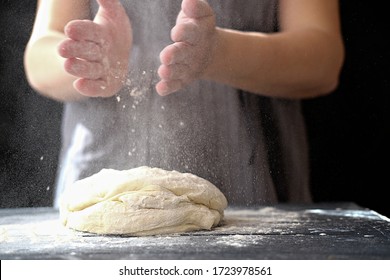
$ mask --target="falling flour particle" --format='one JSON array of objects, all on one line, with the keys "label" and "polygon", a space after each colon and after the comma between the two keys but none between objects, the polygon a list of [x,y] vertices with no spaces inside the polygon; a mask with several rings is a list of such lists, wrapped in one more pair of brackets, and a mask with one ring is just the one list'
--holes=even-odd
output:
[{"label": "falling flour particle", "polygon": [[131,86],[131,80],[127,78],[124,82],[124,85],[127,86]]},{"label": "falling flour particle", "polygon": [[131,90],[130,95],[130,96],[134,97],[138,97],[142,95],[142,91],[138,90],[140,89],[135,88]]}]

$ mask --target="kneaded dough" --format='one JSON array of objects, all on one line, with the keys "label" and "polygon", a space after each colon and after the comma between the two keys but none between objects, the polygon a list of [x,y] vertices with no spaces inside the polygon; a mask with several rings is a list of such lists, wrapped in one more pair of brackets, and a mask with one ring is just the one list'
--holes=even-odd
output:
[{"label": "kneaded dough", "polygon": [[77,181],[65,191],[61,199],[60,210],[60,219],[65,226],[76,230],[101,234],[140,235],[149,235],[175,233],[212,228],[218,225],[223,217],[224,210],[227,206],[227,200],[220,190],[210,182],[193,174],[174,171],[168,171],[144,166],[128,170],[121,171],[110,169],[104,169],[90,177]]}]

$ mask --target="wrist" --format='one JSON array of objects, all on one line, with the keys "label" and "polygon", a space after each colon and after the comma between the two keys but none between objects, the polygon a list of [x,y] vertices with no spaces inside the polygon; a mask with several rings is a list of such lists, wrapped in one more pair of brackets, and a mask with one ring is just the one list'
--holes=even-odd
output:
[{"label": "wrist", "polygon": [[214,43],[210,51],[211,54],[209,63],[204,72],[201,79],[212,80],[216,79],[220,70],[222,66],[230,64],[226,60],[227,50],[226,37],[224,33],[227,31],[221,28],[216,27],[214,38]]}]

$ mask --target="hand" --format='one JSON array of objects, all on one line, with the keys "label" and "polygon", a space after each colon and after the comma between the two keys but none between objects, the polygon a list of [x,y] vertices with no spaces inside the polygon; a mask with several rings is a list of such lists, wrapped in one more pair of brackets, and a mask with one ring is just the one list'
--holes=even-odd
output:
[{"label": "hand", "polygon": [[68,38],[61,43],[58,50],[60,55],[66,59],[64,66],[65,70],[78,78],[73,85],[80,94],[92,97],[109,97],[115,95],[123,85],[128,71],[128,63],[130,55],[132,43],[132,31],[129,19],[121,3],[117,0],[97,0],[100,7],[93,21],[87,20],[75,20],[68,23],[65,28],[65,34]]},{"label": "hand", "polygon": [[183,88],[195,80],[201,78],[212,60],[215,51],[216,43],[216,29],[215,16],[213,11],[206,0],[183,0],[182,7],[177,19],[176,24],[171,31],[171,39],[175,42],[166,47],[160,54],[161,65],[158,70],[161,81],[155,86],[159,95],[167,95]]}]

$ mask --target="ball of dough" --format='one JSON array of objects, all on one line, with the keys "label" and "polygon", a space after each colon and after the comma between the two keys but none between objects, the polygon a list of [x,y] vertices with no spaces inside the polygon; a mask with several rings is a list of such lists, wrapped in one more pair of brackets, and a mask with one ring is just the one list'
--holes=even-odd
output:
[{"label": "ball of dough", "polygon": [[128,170],[121,171],[110,169],[105,169],[87,178],[77,181],[65,191],[61,199],[60,210],[60,219],[65,226],[76,230],[101,234],[140,235],[149,235],[175,233],[212,228],[218,225],[223,217],[224,210],[227,206],[227,200],[217,187],[208,181],[190,173],[182,173],[144,166]]}]

